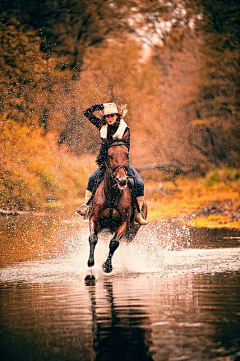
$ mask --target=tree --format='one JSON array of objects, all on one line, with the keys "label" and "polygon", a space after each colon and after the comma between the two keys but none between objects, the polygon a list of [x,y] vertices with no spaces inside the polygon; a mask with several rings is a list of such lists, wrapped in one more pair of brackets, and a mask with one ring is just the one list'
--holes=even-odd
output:
[{"label": "tree", "polygon": [[54,54],[67,56],[66,65],[77,71],[81,70],[85,52],[87,48],[102,42],[108,35],[112,31],[116,30],[118,26],[117,18],[120,17],[113,10],[111,6],[111,1],[93,0],[56,0],[58,1],[50,0],[39,1],[37,0],[14,0],[9,3],[4,3],[0,8],[1,11],[7,14],[16,10],[21,18],[21,23],[29,25],[35,29],[38,35],[43,37],[41,46],[43,51],[49,54]]},{"label": "tree", "polygon": [[208,134],[209,144],[213,145],[215,164],[218,165],[223,161],[229,165],[238,165],[240,148],[239,140],[240,134],[240,103],[239,99],[240,91],[240,65],[239,61],[240,55],[240,26],[239,22],[240,10],[240,3],[236,1],[220,0],[195,0],[187,2],[191,12],[195,9],[195,26],[198,36],[202,38],[202,44],[200,54],[201,63],[199,80],[197,84],[198,90],[198,94],[194,101],[195,106],[197,110],[198,118],[194,120],[195,125],[201,128],[201,132]]},{"label": "tree", "polygon": [[36,35],[36,31],[29,26],[21,24],[18,18],[18,13],[10,17],[2,15],[0,19],[0,37],[1,47],[0,60],[1,64],[0,75],[0,88],[1,114],[5,113],[10,118],[22,123],[28,123],[29,125],[33,122],[35,127],[39,125],[36,121],[38,118],[40,123],[45,113],[45,129],[47,129],[49,117],[46,117],[48,110],[56,100],[56,97],[64,84],[70,78],[67,72],[62,72],[58,65],[61,59],[46,56],[40,49],[41,38]]}]

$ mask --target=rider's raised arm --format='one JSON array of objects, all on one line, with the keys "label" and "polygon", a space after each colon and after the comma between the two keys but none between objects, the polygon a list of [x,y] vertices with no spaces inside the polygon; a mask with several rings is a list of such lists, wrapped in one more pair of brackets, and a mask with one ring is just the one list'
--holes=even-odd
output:
[{"label": "rider's raised arm", "polygon": [[99,129],[100,129],[101,125],[101,119],[97,117],[93,114],[93,112],[102,110],[104,109],[104,105],[102,104],[96,104],[87,109],[83,111],[83,113],[91,123]]}]

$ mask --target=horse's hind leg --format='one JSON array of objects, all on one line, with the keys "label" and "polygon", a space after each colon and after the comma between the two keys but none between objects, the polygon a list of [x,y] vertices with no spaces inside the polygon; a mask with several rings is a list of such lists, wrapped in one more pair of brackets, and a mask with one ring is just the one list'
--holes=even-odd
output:
[{"label": "horse's hind leg", "polygon": [[110,273],[112,270],[112,257],[115,251],[118,247],[119,246],[119,242],[117,238],[119,237],[115,236],[110,242],[109,249],[109,253],[107,259],[103,264],[102,267],[104,272],[106,273]]},{"label": "horse's hind leg", "polygon": [[109,247],[109,253],[107,259],[103,264],[102,267],[104,272],[109,273],[112,271],[112,257],[119,245],[119,241],[126,233],[127,221],[125,221],[119,226],[113,238],[110,242]]}]

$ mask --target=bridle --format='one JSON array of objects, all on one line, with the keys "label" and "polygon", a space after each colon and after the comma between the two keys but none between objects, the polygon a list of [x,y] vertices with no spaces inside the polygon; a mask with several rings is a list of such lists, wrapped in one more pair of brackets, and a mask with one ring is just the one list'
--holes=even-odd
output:
[{"label": "bridle", "polygon": [[[114,173],[117,169],[123,168],[126,172],[126,176],[128,180],[127,172],[128,174],[128,166],[127,166],[123,164],[119,164],[113,167],[109,166],[107,162],[106,161],[106,166],[108,170],[112,181],[113,181],[114,184],[115,182],[114,186],[121,185],[121,183],[118,178]],[[111,144],[108,146],[108,150],[112,147],[116,146],[120,146],[122,145],[126,146],[126,144],[125,143],[120,141],[121,142],[115,142]],[[127,183],[123,185],[127,185]],[[108,155],[107,160],[109,157]]]}]

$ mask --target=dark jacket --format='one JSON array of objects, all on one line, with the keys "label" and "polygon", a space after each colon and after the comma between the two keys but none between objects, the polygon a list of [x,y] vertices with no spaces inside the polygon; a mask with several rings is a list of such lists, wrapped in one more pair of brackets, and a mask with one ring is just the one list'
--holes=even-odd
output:
[{"label": "dark jacket", "polygon": [[[83,111],[83,113],[91,123],[99,129],[100,132],[101,126],[101,119],[97,117],[93,114],[93,112],[102,110],[104,109],[104,105],[102,104],[96,104],[87,109]],[[108,125],[107,136],[107,140],[108,142],[112,142],[113,140],[113,136],[116,132],[119,126],[120,120],[119,118],[113,125]],[[127,134],[125,133],[129,132],[129,134],[128,138],[126,142],[126,147],[127,145],[128,150],[130,150],[130,129],[129,127],[126,127],[124,134]],[[104,143],[104,141],[101,142]]]}]

